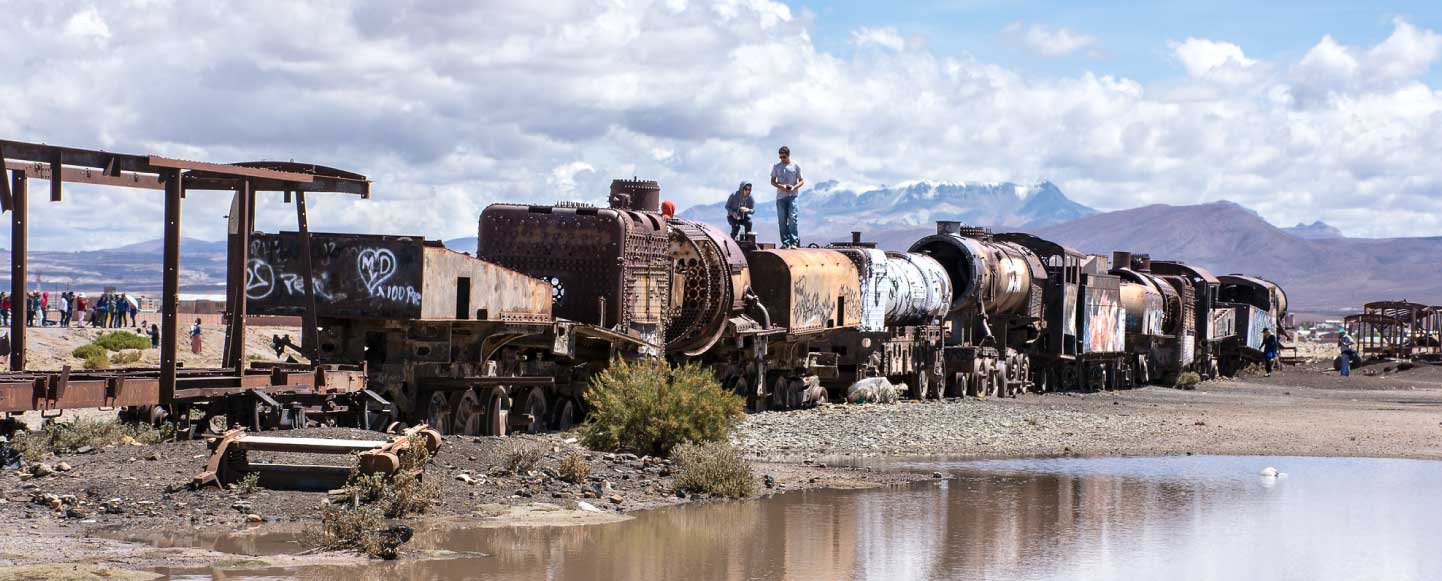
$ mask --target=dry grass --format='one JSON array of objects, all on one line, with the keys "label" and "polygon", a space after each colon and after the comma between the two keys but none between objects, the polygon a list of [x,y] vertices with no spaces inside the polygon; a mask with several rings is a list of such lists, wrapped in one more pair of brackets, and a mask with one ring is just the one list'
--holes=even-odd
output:
[{"label": "dry grass", "polygon": [[175,439],[176,431],[174,424],[164,424],[158,428],[144,423],[123,423],[113,419],[79,418],[72,421],[47,423],[41,431],[16,433],[10,445],[28,461],[37,461],[51,453],[58,454],[72,452],[84,446],[100,447],[120,444],[127,437],[141,444],[152,444]]},{"label": "dry grass", "polygon": [[591,467],[589,461],[581,453],[573,453],[562,459],[560,463],[558,473],[561,480],[575,484],[583,483],[590,474]]},{"label": "dry grass", "polygon": [[543,457],[545,451],[540,444],[516,438],[510,438],[500,445],[497,452],[499,465],[510,473],[520,475],[530,471],[538,464]]},{"label": "dry grass", "polygon": [[673,367],[663,361],[635,361],[617,360],[593,379],[585,395],[591,410],[582,428],[583,441],[593,449],[611,451],[623,450],[645,455],[666,456],[682,442],[725,442],[743,413],[744,399],[722,387],[710,370],[691,363]]},{"label": "dry grass", "polygon": [[312,550],[331,551],[353,550],[368,556],[379,557],[383,554],[383,545],[381,535],[383,518],[379,510],[371,506],[362,505],[358,506],[327,506],[322,509],[321,524],[319,528],[308,528],[303,531],[300,540],[302,545]]},{"label": "dry grass", "polygon": [[258,482],[259,480],[259,472],[249,472],[236,483],[236,491],[243,495],[250,495],[255,493],[259,488]]},{"label": "dry grass", "polygon": [[425,513],[439,496],[439,485],[423,480],[424,468],[430,457],[430,453],[424,446],[420,437],[414,435],[411,445],[399,451],[400,469],[395,475],[373,474],[363,474],[353,467],[347,487],[348,495],[360,503],[376,506],[387,518],[401,518],[409,515]]},{"label": "dry grass", "polygon": [[1180,389],[1194,389],[1196,385],[1201,382],[1201,376],[1195,372],[1188,371],[1179,374],[1173,386]]},{"label": "dry grass", "polygon": [[678,490],[690,493],[699,493],[732,498],[743,498],[755,495],[756,483],[750,465],[733,446],[726,442],[715,442],[703,444],[684,443],[675,449],[673,455],[678,466],[675,485]]}]

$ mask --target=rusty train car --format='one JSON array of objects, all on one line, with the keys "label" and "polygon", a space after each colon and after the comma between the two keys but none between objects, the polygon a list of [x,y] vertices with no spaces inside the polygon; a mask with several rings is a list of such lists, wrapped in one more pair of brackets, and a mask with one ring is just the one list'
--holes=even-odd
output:
[{"label": "rusty train car", "polygon": [[1252,277],[1214,276],[1203,268],[1121,252],[1110,257],[1087,254],[1028,234],[992,232],[947,221],[903,252],[883,251],[854,233],[851,240],[807,248],[780,249],[748,239],[737,242],[710,225],[660,214],[660,187],[651,180],[615,180],[605,208],[570,202],[550,205],[492,204],[481,213],[474,257],[418,237],[313,234],[310,251],[312,297],[298,277],[303,248],[294,233],[253,235],[246,292],[253,312],[282,315],[313,311],[320,326],[317,364],[363,364],[370,387],[392,402],[398,420],[431,424],[448,433],[493,434],[569,427],[586,413],[583,392],[591,377],[616,357],[660,357],[705,363],[754,410],[798,406],[838,397],[859,380],[884,377],[918,399],[1073,389],[1107,389],[1172,381],[1184,370],[1210,376],[1237,371],[1253,354],[1250,333],[1285,317],[1285,295],[1278,286]]}]

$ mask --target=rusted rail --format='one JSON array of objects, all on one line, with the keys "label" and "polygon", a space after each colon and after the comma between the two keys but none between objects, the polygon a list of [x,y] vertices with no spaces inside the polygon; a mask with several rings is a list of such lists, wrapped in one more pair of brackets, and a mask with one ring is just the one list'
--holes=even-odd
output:
[{"label": "rusted rail", "polygon": [[401,435],[385,440],[358,440],[272,437],[251,435],[243,428],[234,429],[210,439],[211,454],[203,471],[194,477],[192,485],[199,488],[211,484],[223,487],[249,474],[256,473],[258,483],[269,489],[295,489],[330,490],[344,485],[351,471],[351,465],[305,465],[270,463],[253,463],[249,461],[248,452],[296,453],[346,455],[357,454],[356,467],[361,474],[384,474],[391,477],[403,469],[399,454],[414,443],[413,437],[419,436],[420,444],[433,454],[439,450],[442,440],[440,434],[424,425],[406,429]]}]

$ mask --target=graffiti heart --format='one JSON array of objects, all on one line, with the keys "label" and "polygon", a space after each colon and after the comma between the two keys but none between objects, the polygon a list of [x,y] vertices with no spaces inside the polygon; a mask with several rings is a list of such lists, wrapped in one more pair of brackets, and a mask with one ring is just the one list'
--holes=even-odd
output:
[{"label": "graffiti heart", "polygon": [[357,270],[362,283],[372,295],[376,294],[378,288],[395,273],[397,265],[394,254],[389,249],[366,248],[359,253],[357,259]]}]

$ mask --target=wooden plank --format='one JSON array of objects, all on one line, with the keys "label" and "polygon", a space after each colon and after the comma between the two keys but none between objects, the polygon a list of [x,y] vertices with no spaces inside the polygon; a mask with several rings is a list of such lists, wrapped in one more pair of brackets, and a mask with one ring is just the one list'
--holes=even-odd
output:
[{"label": "wooden plank", "polygon": [[319,438],[293,438],[266,436],[246,436],[233,442],[232,446],[248,451],[332,454],[345,454],[376,449],[389,443],[385,441],[355,440],[346,440]]}]

